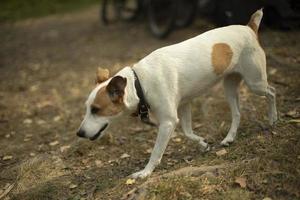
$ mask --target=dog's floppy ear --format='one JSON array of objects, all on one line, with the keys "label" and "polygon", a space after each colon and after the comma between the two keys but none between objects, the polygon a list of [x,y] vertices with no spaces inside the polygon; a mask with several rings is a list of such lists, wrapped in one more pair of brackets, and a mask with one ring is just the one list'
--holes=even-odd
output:
[{"label": "dog's floppy ear", "polygon": [[109,79],[109,70],[107,69],[105,69],[98,67],[96,75],[96,78],[95,83],[98,84],[99,84]]},{"label": "dog's floppy ear", "polygon": [[111,80],[108,84],[106,88],[107,91],[112,101],[112,102],[117,103],[121,103],[125,92],[124,91],[127,83],[127,79],[120,76],[116,76],[111,79]]}]

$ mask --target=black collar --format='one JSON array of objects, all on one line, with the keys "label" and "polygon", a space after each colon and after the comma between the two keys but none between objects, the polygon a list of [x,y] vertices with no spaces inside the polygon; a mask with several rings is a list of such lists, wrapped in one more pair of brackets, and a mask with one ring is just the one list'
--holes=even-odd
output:
[{"label": "black collar", "polygon": [[139,79],[135,71],[132,69],[134,75],[135,81],[134,83],[138,98],[139,98],[139,101],[137,109],[137,115],[139,115],[142,122],[146,123],[147,124],[152,126],[156,126],[157,125],[150,121],[149,116],[149,111],[150,107],[145,98],[144,93],[141,86]]}]

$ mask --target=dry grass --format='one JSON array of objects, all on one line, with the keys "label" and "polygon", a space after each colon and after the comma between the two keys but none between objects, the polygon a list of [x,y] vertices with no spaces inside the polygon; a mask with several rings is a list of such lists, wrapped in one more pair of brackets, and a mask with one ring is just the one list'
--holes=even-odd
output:
[{"label": "dry grass", "polygon": [[62,160],[58,157],[40,156],[28,160],[22,163],[18,168],[18,174],[15,191],[14,189],[13,193],[16,194],[21,193],[25,191],[29,190],[45,183],[62,176],[69,174],[70,173],[66,170]]}]

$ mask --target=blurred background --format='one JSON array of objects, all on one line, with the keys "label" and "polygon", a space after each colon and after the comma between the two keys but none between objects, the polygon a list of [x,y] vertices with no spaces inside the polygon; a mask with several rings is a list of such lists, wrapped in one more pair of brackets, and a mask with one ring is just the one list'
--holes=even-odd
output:
[{"label": "blurred background", "polygon": [[[100,4],[104,5],[99,8],[99,21],[106,25],[112,24],[118,22],[131,22],[141,20],[147,24],[152,34],[159,38],[164,38],[175,29],[187,27],[193,23],[196,18],[200,16],[209,19],[218,26],[223,26],[233,24],[247,24],[249,17],[256,9],[264,8],[264,24],[270,27],[285,30],[299,28],[300,3],[296,0],[276,0],[272,1],[262,0],[247,0],[243,1],[237,0],[226,0],[222,1],[214,0],[101,0]],[[95,4],[99,4],[98,0],[66,0],[62,1],[56,0],[52,1],[48,0],[39,1],[35,0],[22,1],[18,0],[3,0],[1,7],[0,18],[1,22],[18,20],[28,18],[45,16],[46,15],[71,11]]]},{"label": "blurred background", "polygon": [[[31,199],[178,199],[300,199],[300,133],[300,85],[299,0],[291,0],[125,0],[1,0],[0,7],[0,199]],[[242,119],[236,142],[226,149],[218,145],[230,129],[231,117],[221,84],[215,86],[211,91],[196,99],[193,104],[193,127],[196,133],[206,138],[213,148],[209,153],[203,155],[196,144],[180,136],[172,138],[160,165],[152,176],[159,179],[139,180],[128,185],[128,175],[143,168],[147,162],[156,137],[156,129],[144,125],[136,118],[123,119],[109,131],[107,137],[95,142],[79,139],[75,134],[85,111],[84,103],[88,94],[94,86],[95,74],[97,67],[109,68],[113,74],[123,67],[133,64],[158,48],[185,40],[217,27],[233,24],[247,24],[252,12],[264,6],[263,23],[259,31],[259,40],[267,55],[268,82],[277,89],[277,104],[280,121],[273,127],[269,127],[267,120],[267,105],[265,99],[254,95],[242,84],[240,92],[241,110]],[[163,175],[190,166],[204,166],[226,165],[225,169],[193,176],[160,178]],[[144,198],[135,195],[140,192]],[[179,127],[176,132],[182,132]]]}]

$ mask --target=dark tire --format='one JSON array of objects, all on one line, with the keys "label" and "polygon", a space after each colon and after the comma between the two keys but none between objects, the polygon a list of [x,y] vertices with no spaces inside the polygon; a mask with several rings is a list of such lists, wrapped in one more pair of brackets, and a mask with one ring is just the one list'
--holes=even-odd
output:
[{"label": "dark tire", "polygon": [[181,28],[186,27],[192,24],[195,18],[197,11],[197,0],[177,0],[178,4],[177,5],[177,12],[176,23],[175,21],[176,27],[177,27]]},{"label": "dark tire", "polygon": [[147,13],[149,25],[150,30],[154,36],[161,39],[167,37],[172,30],[173,30],[175,21],[176,19],[176,13],[177,5],[176,7],[177,2],[173,0],[149,0],[147,6]]}]

